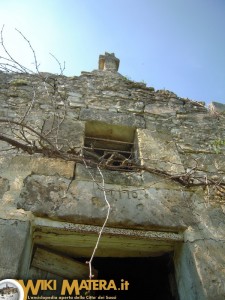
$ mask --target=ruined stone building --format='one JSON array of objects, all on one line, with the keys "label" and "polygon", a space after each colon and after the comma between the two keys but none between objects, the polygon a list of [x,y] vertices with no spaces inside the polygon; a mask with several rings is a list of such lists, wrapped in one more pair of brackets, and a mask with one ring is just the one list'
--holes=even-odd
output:
[{"label": "ruined stone building", "polygon": [[69,77],[46,73],[34,74],[12,73],[0,73],[0,197],[1,201],[0,218],[0,278],[80,278],[89,278],[88,265],[84,262],[90,259],[101,229],[109,212],[108,218],[93,259],[93,271],[99,278],[122,279],[130,281],[129,291],[117,291],[118,299],[131,299],[132,294],[138,299],[178,299],[182,300],[225,299],[225,160],[224,156],[225,132],[225,106],[213,102],[208,110],[203,103],[181,98],[167,90],[155,90],[141,83],[131,81],[118,72],[119,61],[112,53],[99,56],[99,69],[91,72],[82,72],[80,76]]}]

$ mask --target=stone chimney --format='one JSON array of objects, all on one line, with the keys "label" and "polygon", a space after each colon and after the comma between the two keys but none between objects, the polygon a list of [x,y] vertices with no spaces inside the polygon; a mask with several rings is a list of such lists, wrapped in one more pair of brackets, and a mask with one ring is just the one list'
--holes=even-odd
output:
[{"label": "stone chimney", "polygon": [[119,67],[120,60],[117,58],[116,58],[114,53],[109,53],[105,52],[105,55],[100,55],[99,58],[99,70],[103,70],[118,71]]}]

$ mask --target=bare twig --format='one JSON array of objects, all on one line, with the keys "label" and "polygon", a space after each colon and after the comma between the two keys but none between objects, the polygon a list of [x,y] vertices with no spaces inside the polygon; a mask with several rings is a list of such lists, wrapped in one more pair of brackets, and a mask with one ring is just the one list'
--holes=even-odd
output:
[{"label": "bare twig", "polygon": [[207,192],[207,193],[206,197],[207,201],[209,207],[209,202],[210,194],[208,180],[207,175],[205,175],[205,184]]},{"label": "bare twig", "polygon": [[22,32],[17,29],[15,29],[23,38],[27,43],[28,44],[30,49],[31,49],[33,55],[35,68],[37,73],[39,73],[39,63],[38,65],[36,54],[30,42],[22,33]]},{"label": "bare twig", "polygon": [[36,135],[40,137],[47,142],[54,148],[54,145],[47,139],[41,134],[31,127],[24,123],[17,121],[7,118],[9,119],[0,118],[0,123],[12,124],[20,126],[28,129],[32,132],[36,134]]},{"label": "bare twig", "polygon": [[[3,24],[1,31],[1,44],[5,52],[9,58],[5,60],[9,60],[11,63],[16,64],[12,66],[18,70],[18,71],[26,73],[32,73],[34,72],[29,69],[25,67],[12,57],[12,56],[7,49],[5,45],[3,35],[4,26]],[[18,29],[17,31],[19,32]],[[22,35],[21,32],[20,34]],[[11,65],[10,63],[9,66]]]},{"label": "bare twig", "polygon": [[60,75],[64,75],[63,74],[65,70],[65,60],[63,63],[63,67],[62,65],[58,59],[51,53],[49,53],[54,59],[57,63],[59,67],[60,71]]},{"label": "bare twig", "polygon": [[32,100],[28,108],[22,118],[21,118],[20,122],[23,123],[25,119],[30,112],[34,104],[36,97],[36,93],[34,88],[33,90],[33,95]]}]

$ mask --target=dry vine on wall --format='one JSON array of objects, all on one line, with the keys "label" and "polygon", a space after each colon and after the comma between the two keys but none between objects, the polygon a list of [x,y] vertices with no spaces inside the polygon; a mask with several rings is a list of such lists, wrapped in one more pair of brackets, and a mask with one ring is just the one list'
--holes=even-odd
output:
[{"label": "dry vine on wall", "polygon": [[[89,266],[89,276],[90,280],[94,276],[92,270],[92,262],[98,247],[104,229],[108,220],[111,208],[106,194],[104,178],[99,164],[84,158],[81,152],[76,152],[73,147],[70,149],[70,142],[66,140],[66,148],[58,143],[58,134],[64,120],[66,112],[66,100],[58,88],[56,77],[51,77],[39,71],[39,66],[36,54],[30,42],[20,31],[16,29],[19,34],[25,41],[30,49],[33,56],[35,71],[28,68],[19,62],[11,55],[4,42],[4,37],[3,35],[4,25],[1,31],[1,45],[3,54],[0,54],[0,71],[9,74],[13,73],[30,75],[32,90],[32,96],[27,107],[22,114],[14,118],[10,117],[0,118],[0,141],[5,142],[1,145],[1,152],[6,153],[24,152],[30,155],[39,154],[51,158],[59,158],[68,161],[72,161],[81,163],[85,165],[94,183],[103,191],[104,199],[108,207],[105,220],[99,232],[97,240],[89,261],[87,262]],[[33,122],[29,117],[33,110],[35,110],[35,104],[38,100],[38,89],[42,86],[45,93],[45,97],[49,99],[52,105],[53,112],[51,112],[41,124]],[[93,175],[89,169],[90,166],[95,166],[101,176],[102,180],[101,184],[97,183]],[[65,63],[62,65],[54,55],[50,54],[55,60],[59,66],[60,74],[62,76],[65,69]],[[48,126],[48,131],[45,126],[48,119],[52,120]],[[58,104],[60,102],[61,106],[60,113],[58,110]],[[6,147],[2,146],[5,144],[9,146]],[[18,84],[22,83],[19,80]]]},{"label": "dry vine on wall", "polygon": [[[65,119],[67,106],[65,94],[58,85],[57,76],[53,76],[39,71],[39,66],[36,54],[29,40],[18,30],[16,31],[27,44],[33,56],[34,71],[24,66],[11,55],[4,42],[4,26],[1,31],[1,43],[0,66],[0,70],[6,74],[17,73],[28,75],[30,80],[29,84],[32,86],[32,92],[27,106],[22,106],[17,109],[22,112],[15,117],[7,116],[0,118],[0,134],[1,148],[3,153],[13,153],[22,151],[31,155],[39,154],[46,157],[59,159],[84,164],[89,172],[93,181],[97,184],[94,177],[90,171],[90,167],[97,169],[102,179],[100,187],[103,192],[105,202],[108,208],[106,217],[98,236],[96,244],[91,257],[88,263],[90,272],[89,277],[92,278],[92,261],[97,249],[104,229],[108,220],[110,212],[110,205],[106,193],[104,178],[101,170],[105,169],[117,171],[121,171],[121,165],[126,165],[128,170],[135,172],[144,171],[159,175],[165,179],[174,181],[185,187],[192,187],[201,186],[205,189],[208,196],[210,195],[210,188],[214,189],[223,195],[225,194],[225,182],[200,175],[196,172],[198,168],[196,161],[196,166],[181,174],[172,175],[168,172],[154,168],[150,168],[131,159],[119,156],[120,165],[113,163],[118,157],[119,153],[112,153],[107,160],[104,156],[100,157],[93,155],[85,155],[85,149],[76,149],[69,140],[64,140],[63,145],[60,139],[59,132]],[[51,111],[47,113],[43,121],[35,120],[35,106],[39,99],[41,90],[41,97],[45,97],[51,104]],[[52,53],[51,55],[59,66],[60,76],[62,76],[65,68],[65,63],[62,65]],[[58,108],[60,103],[60,111]]]}]

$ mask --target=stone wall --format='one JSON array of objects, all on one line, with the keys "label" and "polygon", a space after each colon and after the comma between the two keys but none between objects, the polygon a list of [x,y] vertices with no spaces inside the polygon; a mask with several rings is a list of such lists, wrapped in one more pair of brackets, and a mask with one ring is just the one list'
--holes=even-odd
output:
[{"label": "stone wall", "polygon": [[[0,119],[11,118],[26,123],[37,131],[42,133],[60,149],[66,152],[72,151],[81,155],[84,144],[86,123],[95,121],[108,126],[122,126],[121,130],[129,127],[135,130],[136,159],[145,169],[134,172],[102,170],[105,183],[106,195],[111,207],[110,215],[107,223],[107,227],[164,232],[181,232],[184,236],[182,245],[174,246],[175,256],[176,276],[180,299],[223,299],[225,292],[225,196],[223,188],[225,181],[225,164],[223,144],[217,142],[225,139],[225,125],[222,105],[213,102],[209,111],[203,103],[181,98],[167,90],[156,91],[142,83],[133,82],[117,72],[118,60],[113,65],[113,55],[108,62],[108,54],[100,57],[100,69],[92,72],[84,72],[78,77],[68,77],[45,73],[38,75],[7,73],[0,73]],[[81,163],[34,154],[30,155],[16,150],[8,150],[8,145],[0,140],[0,146],[3,150],[0,159],[0,172],[1,220],[9,225],[12,220],[19,220],[18,230],[26,236],[28,231],[22,227],[28,221],[31,225],[37,217],[60,222],[101,226],[104,222],[107,211],[104,192],[101,188],[102,177],[98,170],[88,168]],[[14,128],[8,123],[0,124],[2,134],[12,136]],[[191,177],[189,186],[175,180],[179,174]],[[23,246],[17,255],[18,268],[10,273],[18,276],[20,262],[23,258]],[[34,143],[38,143],[37,135],[28,133],[24,134]],[[1,225],[0,237],[7,234]],[[0,276],[5,277],[4,264]],[[16,243],[12,235],[11,248]],[[96,179],[94,184],[91,175]]]}]

